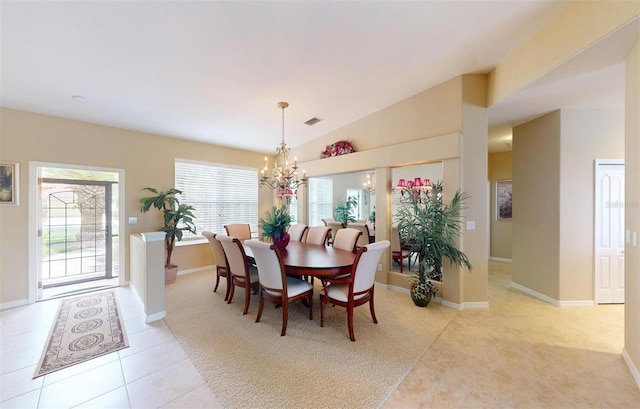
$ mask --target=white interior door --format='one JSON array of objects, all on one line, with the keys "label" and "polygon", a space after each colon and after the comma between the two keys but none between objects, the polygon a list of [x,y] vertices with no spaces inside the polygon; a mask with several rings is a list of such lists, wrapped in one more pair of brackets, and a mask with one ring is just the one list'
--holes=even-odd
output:
[{"label": "white interior door", "polygon": [[596,161],[596,174],[595,209],[596,213],[595,250],[595,303],[624,303],[625,292],[624,287],[624,225],[625,208],[624,189],[625,169],[623,161]]}]

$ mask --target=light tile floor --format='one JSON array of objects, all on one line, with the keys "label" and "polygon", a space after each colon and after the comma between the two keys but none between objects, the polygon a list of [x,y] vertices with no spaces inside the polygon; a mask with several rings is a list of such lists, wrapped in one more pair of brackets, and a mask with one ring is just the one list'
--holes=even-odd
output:
[{"label": "light tile floor", "polygon": [[130,287],[122,287],[116,289],[130,347],[32,380],[32,378],[59,304],[59,299],[51,300],[0,312],[0,408],[8,408],[220,408],[219,403],[163,321],[145,325],[142,306]]},{"label": "light tile floor", "polygon": [[[489,310],[461,310],[400,384],[384,405],[384,409],[407,408],[464,408],[479,407],[502,408],[640,408],[640,392],[622,358],[624,306],[620,305],[566,308],[555,307],[510,289],[510,264],[491,262],[490,267]],[[51,300],[0,312],[0,408],[216,408],[220,405],[163,321],[145,325],[142,307],[131,289],[125,287],[116,289],[130,344],[129,348],[32,380],[33,374],[60,300]]]}]

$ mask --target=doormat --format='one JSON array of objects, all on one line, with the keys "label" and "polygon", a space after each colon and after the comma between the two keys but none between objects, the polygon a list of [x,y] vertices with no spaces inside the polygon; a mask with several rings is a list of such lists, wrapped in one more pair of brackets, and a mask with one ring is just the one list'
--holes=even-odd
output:
[{"label": "doormat", "polygon": [[114,291],[90,294],[70,299],[62,300],[43,352],[34,375],[34,379],[43,375],[125,348],[129,346],[119,311],[117,298]]}]

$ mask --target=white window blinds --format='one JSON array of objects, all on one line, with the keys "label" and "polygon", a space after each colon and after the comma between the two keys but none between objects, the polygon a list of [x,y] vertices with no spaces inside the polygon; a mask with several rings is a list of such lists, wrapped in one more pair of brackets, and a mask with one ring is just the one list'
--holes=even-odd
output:
[{"label": "white window blinds", "polygon": [[257,235],[258,229],[258,170],[241,168],[175,159],[175,187],[183,192],[179,197],[180,202],[191,205],[195,208],[197,235],[186,233],[184,239],[200,238],[202,231],[210,231],[214,233],[226,234],[223,226],[234,223],[249,223],[253,236]]},{"label": "white window blinds", "polygon": [[324,225],[321,219],[328,217],[333,217],[333,179],[311,178],[309,181],[309,226],[320,226]]}]

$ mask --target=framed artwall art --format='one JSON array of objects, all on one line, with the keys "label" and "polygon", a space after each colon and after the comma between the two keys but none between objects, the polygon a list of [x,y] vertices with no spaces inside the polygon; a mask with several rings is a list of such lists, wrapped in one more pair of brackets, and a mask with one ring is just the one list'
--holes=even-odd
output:
[{"label": "framed artwall art", "polygon": [[512,180],[501,180],[496,182],[496,220],[512,220]]},{"label": "framed artwall art", "polygon": [[0,162],[0,205],[19,205],[19,162]]}]

